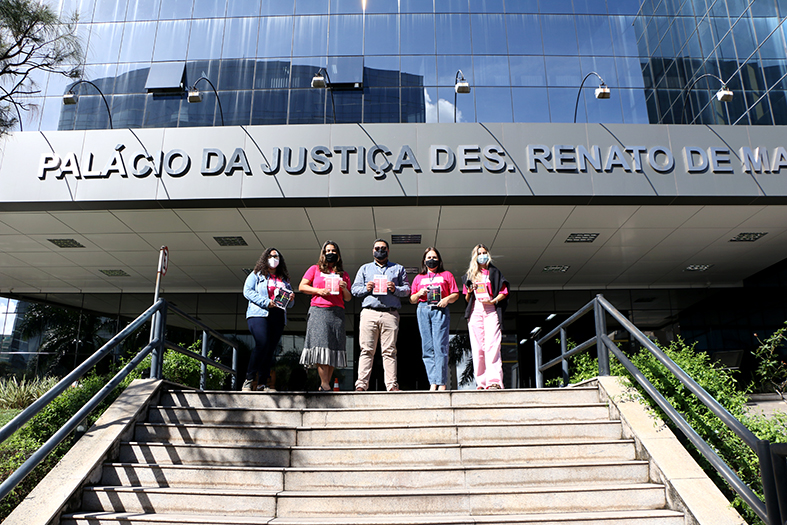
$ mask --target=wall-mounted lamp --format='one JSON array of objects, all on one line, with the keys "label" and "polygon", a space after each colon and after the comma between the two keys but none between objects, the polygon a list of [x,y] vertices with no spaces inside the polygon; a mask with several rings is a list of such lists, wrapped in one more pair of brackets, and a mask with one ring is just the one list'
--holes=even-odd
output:
[{"label": "wall-mounted lamp", "polygon": [[683,99],[683,106],[679,123],[685,123],[684,118],[689,94],[698,81],[706,77],[711,77],[717,79],[721,84],[721,88],[717,91],[715,95],[718,101],[723,102],[730,102],[733,98],[733,93],[722,79],[714,74],[706,73],[693,80],[687,89]]},{"label": "wall-mounted lamp", "polygon": [[213,90],[217,100],[221,119],[221,125],[224,126],[223,110],[221,104],[220,98],[213,83],[205,76],[202,76],[189,88],[187,97],[188,103],[201,103],[203,99],[201,93],[196,87],[199,82],[203,80],[207,82]]},{"label": "wall-mounted lamp", "polygon": [[79,80],[72,85],[67,93],[63,95],[63,105],[75,105],[78,101],[78,96],[72,91],[75,87],[81,84],[88,84],[94,87],[100,95],[105,105],[109,119],[110,129],[113,129],[112,115],[107,101],[101,89],[94,83],[88,80]]},{"label": "wall-mounted lamp", "polygon": [[465,78],[461,69],[456,72],[455,79],[455,90],[454,113],[454,123],[456,123],[457,107],[457,94],[461,93],[464,94],[470,93],[471,89],[469,84]]},{"label": "wall-mounted lamp", "polygon": [[599,85],[595,91],[595,99],[609,99],[611,95],[610,89],[600,75],[594,71],[592,71],[583,78],[579,88],[575,105],[574,118],[573,122],[576,123],[577,117],[578,104],[582,91],[583,86],[585,82],[592,74],[599,78]]}]

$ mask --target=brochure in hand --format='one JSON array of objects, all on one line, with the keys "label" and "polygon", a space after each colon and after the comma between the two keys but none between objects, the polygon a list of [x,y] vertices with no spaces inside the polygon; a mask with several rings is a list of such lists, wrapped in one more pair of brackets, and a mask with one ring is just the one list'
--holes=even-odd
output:
[{"label": "brochure in hand", "polygon": [[334,273],[335,274],[329,274],[325,279],[326,285],[330,290],[330,295],[338,295],[340,292],[340,281],[341,279],[339,275]]},{"label": "brochure in hand", "polygon": [[286,289],[282,288],[276,288],[274,293],[273,302],[274,306],[279,307],[277,308],[285,309],[294,298],[294,293]]},{"label": "brochure in hand", "polygon": [[481,281],[475,283],[476,287],[475,292],[475,297],[480,300],[489,300],[490,298],[487,288],[486,283]]},{"label": "brochure in hand", "polygon": [[374,276],[374,284],[373,295],[387,295],[388,291],[388,280],[387,276],[380,274]]},{"label": "brochure in hand", "polygon": [[442,290],[440,285],[427,285],[427,303],[430,305],[435,305],[439,303],[442,298]]}]

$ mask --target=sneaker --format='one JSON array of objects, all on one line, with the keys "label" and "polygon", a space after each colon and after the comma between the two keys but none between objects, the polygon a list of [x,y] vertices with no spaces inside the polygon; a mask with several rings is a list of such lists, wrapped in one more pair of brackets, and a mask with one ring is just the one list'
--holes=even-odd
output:
[{"label": "sneaker", "polygon": [[495,383],[491,383],[487,388],[489,390],[500,390],[502,389],[501,385]]},{"label": "sneaker", "polygon": [[250,379],[246,379],[243,384],[242,387],[242,391],[246,392],[250,392],[258,390],[257,389],[257,382],[254,380]]},{"label": "sneaker", "polygon": [[394,385],[389,389],[387,390],[390,392],[396,392],[401,391],[398,385]]}]

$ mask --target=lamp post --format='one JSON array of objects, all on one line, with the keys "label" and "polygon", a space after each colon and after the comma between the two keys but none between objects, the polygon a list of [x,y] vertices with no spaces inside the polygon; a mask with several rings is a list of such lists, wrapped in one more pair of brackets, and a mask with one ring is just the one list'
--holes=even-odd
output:
[{"label": "lamp post", "polygon": [[324,88],[329,90],[331,97],[332,106],[333,122],[336,123],[336,119],[335,106],[334,96],[330,78],[327,72],[324,68],[320,68],[314,76],[311,81],[311,88],[317,88],[322,89]]},{"label": "lamp post", "polygon": [[576,124],[578,104],[582,91],[583,86],[585,82],[592,74],[599,78],[599,85],[595,91],[595,99],[610,99],[610,89],[600,75],[594,71],[592,71],[583,78],[578,91],[575,105],[574,118],[573,122]]},{"label": "lamp post", "polygon": [[200,78],[195,81],[191,88],[189,88],[187,98],[189,103],[198,103],[202,102],[202,95],[200,91],[196,87],[199,82],[203,80],[207,82],[213,90],[217,100],[220,112],[221,121],[221,125],[224,126],[224,122],[223,111],[221,104],[220,98],[215,87],[211,81],[205,76],[201,76]]},{"label": "lamp post", "polygon": [[106,99],[100,88],[92,82],[88,80],[79,80],[70,87],[67,93],[63,95],[63,104],[68,105],[73,105],[77,104],[78,99],[77,95],[72,90],[77,86],[84,83],[93,86],[99,93],[104,103],[108,113],[110,129],[113,129],[112,115]]},{"label": "lamp post", "polygon": [[694,79],[686,90],[683,101],[683,106],[679,123],[684,123],[684,118],[686,110],[686,106],[688,101],[688,96],[691,90],[698,81],[706,77],[712,77],[718,80],[721,84],[721,88],[715,94],[716,98],[721,102],[728,102],[732,100],[733,96],[733,92],[729,90],[725,82],[719,77],[710,73],[706,73]]},{"label": "lamp post", "polygon": [[469,84],[466,80],[461,69],[456,72],[455,79],[455,89],[454,112],[454,123],[456,123],[457,107],[457,94],[461,93],[465,94],[471,91]]}]

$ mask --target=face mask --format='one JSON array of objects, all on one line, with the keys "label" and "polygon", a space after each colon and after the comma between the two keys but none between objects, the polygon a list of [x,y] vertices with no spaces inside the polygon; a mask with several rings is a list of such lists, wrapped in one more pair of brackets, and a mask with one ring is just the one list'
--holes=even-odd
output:
[{"label": "face mask", "polygon": [[325,255],[325,261],[332,264],[337,262],[339,258],[338,254],[336,253],[328,253],[326,254]]},{"label": "face mask", "polygon": [[437,268],[439,265],[439,260],[435,259],[426,259],[425,264],[428,268],[433,269]]},{"label": "face mask", "polygon": [[275,258],[271,257],[272,258],[268,258],[268,266],[271,268],[276,268],[279,264],[279,258]]},{"label": "face mask", "polygon": [[482,265],[488,263],[490,258],[488,254],[481,254],[477,256],[477,262]]},{"label": "face mask", "polygon": [[374,252],[374,258],[380,260],[387,258],[388,252],[386,249],[375,249]]}]

